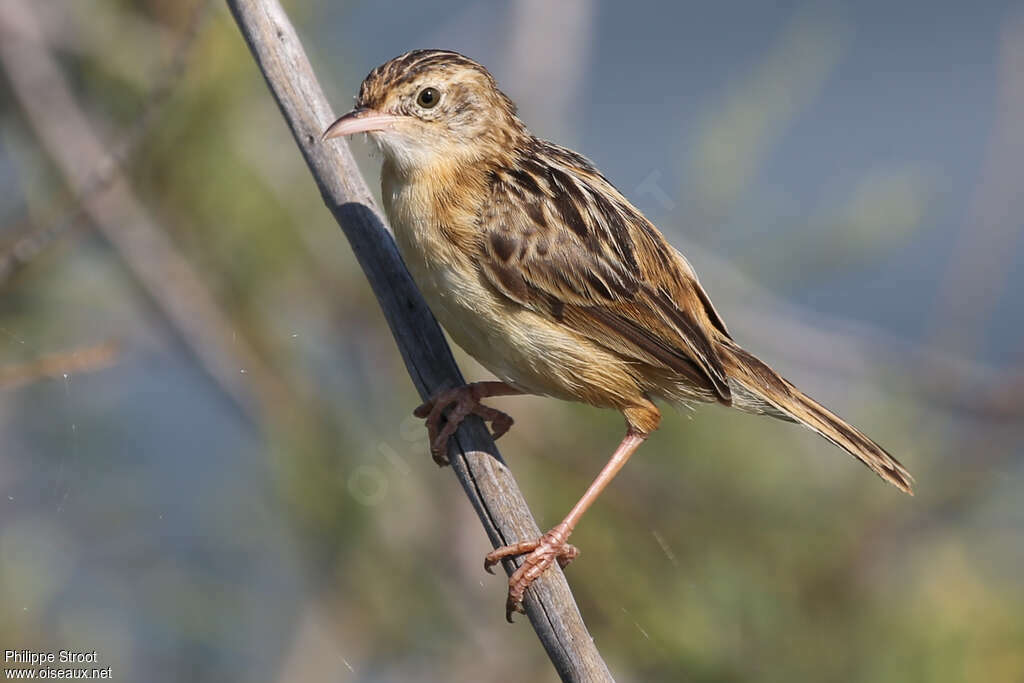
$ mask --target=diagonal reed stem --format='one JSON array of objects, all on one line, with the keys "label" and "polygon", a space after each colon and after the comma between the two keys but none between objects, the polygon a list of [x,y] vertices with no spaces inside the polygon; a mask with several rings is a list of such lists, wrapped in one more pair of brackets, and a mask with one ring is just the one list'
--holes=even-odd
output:
[{"label": "diagonal reed stem", "polygon": [[[345,143],[320,143],[320,134],[335,119],[291,24],[277,0],[226,0],[237,23],[305,159],[325,201],[349,241],[383,311],[416,388],[424,400],[442,388],[464,383],[439,327],[408,274],[398,254],[388,227],[375,207],[370,193]],[[472,418],[463,423],[452,442],[451,466],[495,547],[526,538],[536,538],[541,534],[515,481],[479,419]],[[525,604],[528,618],[563,681],[609,681],[613,680],[582,620],[563,574],[554,568],[543,575],[527,593]],[[504,568],[510,573],[516,566],[507,561]]]}]

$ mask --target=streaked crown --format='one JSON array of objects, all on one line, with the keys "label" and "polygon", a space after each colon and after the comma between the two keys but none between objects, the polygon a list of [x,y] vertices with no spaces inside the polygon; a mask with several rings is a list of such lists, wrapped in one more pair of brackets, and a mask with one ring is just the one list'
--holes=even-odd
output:
[{"label": "streaked crown", "polygon": [[481,64],[457,52],[431,49],[411,51],[382,64],[371,71],[361,84],[356,106],[397,115],[413,116],[425,122],[442,122],[446,131],[464,138],[474,138],[496,128],[511,128],[519,132],[524,128],[516,116],[516,107],[510,98],[500,91],[494,78]]}]

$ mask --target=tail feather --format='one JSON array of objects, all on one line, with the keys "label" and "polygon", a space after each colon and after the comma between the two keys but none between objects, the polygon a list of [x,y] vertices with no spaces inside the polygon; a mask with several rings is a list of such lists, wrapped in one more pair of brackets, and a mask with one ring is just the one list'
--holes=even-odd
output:
[{"label": "tail feather", "polygon": [[740,395],[748,393],[753,395],[745,407],[742,399],[733,401],[740,408],[746,407],[753,412],[764,413],[801,423],[854,456],[884,479],[912,496],[912,476],[898,461],[867,436],[806,395],[757,358],[731,341],[720,342],[719,349],[727,375],[741,387]]}]

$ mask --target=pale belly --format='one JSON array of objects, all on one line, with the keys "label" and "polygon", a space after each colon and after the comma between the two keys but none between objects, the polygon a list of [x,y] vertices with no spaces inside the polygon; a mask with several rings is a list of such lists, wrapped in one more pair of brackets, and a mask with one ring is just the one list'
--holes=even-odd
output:
[{"label": "pale belly", "polygon": [[410,209],[425,203],[410,201],[407,186],[391,192],[386,180],[383,189],[385,208],[395,232],[396,243],[409,271],[438,321],[458,345],[500,379],[528,393],[581,401],[597,406],[612,407],[634,404],[643,397],[633,370],[623,358],[561,325],[502,296],[487,285],[468,254],[444,240],[441,231]]},{"label": "pale belly", "polygon": [[500,379],[528,393],[554,396],[567,399],[574,398],[560,377],[562,368],[580,363],[582,359],[572,352],[573,347],[579,348],[579,340],[571,338],[534,313],[501,299],[480,281],[475,269],[467,272],[442,265],[424,263],[422,256],[408,249],[402,249],[403,256],[414,279],[435,316],[455,343]]},{"label": "pale belly", "polygon": [[459,268],[449,265],[399,228],[396,228],[396,242],[409,271],[436,318],[455,343],[501,380],[531,394],[552,396],[568,400],[579,400],[580,389],[573,378],[581,376],[584,366],[590,366],[596,359],[583,348],[578,337],[542,317],[502,297],[487,287],[471,263]]}]

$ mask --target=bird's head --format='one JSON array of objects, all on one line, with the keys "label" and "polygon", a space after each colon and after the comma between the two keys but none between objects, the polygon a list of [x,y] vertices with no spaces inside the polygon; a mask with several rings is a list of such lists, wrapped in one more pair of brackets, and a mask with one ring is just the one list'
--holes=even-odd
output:
[{"label": "bird's head", "polygon": [[456,52],[437,50],[416,50],[397,57],[375,68],[362,82],[355,108],[335,121],[323,134],[323,140],[366,132],[378,145],[388,161],[400,172],[409,173],[430,169],[436,164],[471,163],[499,153],[527,132],[516,115],[515,105],[498,87],[493,77],[482,65]]}]

